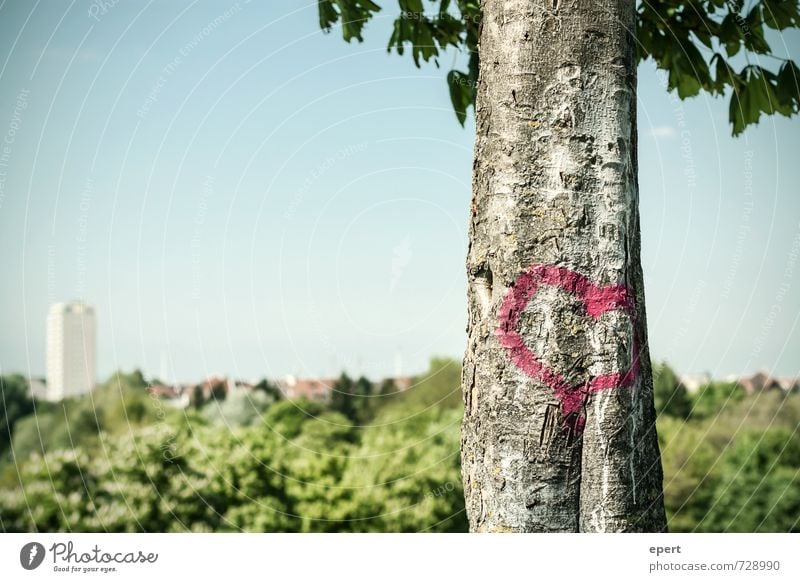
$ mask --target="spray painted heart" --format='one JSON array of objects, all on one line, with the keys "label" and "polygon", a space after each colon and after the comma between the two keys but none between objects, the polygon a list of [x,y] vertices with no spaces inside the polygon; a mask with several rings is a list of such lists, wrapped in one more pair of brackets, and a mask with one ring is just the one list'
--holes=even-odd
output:
[{"label": "spray painted heart", "polygon": [[[584,276],[564,267],[534,263],[521,275],[507,292],[499,313],[498,338],[507,351],[512,362],[530,377],[550,387],[561,403],[563,423],[576,433],[583,432],[585,421],[582,412],[583,400],[592,393],[619,388],[630,387],[638,374],[639,362],[633,295],[630,289],[623,285],[597,286]],[[535,296],[540,285],[556,286],[575,297],[585,306],[586,314],[595,321],[604,313],[618,309],[627,314],[633,324],[633,357],[629,368],[625,371],[597,375],[590,378],[583,384],[571,385],[562,375],[545,365],[541,360],[526,344],[519,331],[520,317],[531,300]]]}]

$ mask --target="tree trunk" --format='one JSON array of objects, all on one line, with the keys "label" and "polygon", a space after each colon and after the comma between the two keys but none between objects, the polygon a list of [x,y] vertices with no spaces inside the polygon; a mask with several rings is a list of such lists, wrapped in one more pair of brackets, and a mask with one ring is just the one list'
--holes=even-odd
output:
[{"label": "tree trunk", "polygon": [[465,407],[462,441],[462,464],[468,515],[472,531],[662,531],[666,528],[662,494],[662,473],[656,434],[640,252],[636,144],[635,0],[484,0],[480,44],[480,73],[476,105],[477,133],[474,156],[473,194],[468,259],[468,343],[462,375]]}]

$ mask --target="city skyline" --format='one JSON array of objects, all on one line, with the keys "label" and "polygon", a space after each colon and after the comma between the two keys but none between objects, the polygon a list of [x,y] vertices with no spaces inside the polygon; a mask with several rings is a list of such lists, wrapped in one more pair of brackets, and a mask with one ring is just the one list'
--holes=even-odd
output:
[{"label": "city skyline", "polygon": [[[261,380],[276,380],[291,383],[298,380],[305,380],[313,382],[326,381],[334,382],[342,373],[355,377],[367,377],[372,380],[410,378],[424,373],[424,369],[405,372],[400,354],[396,353],[394,359],[394,373],[375,376],[370,376],[362,371],[344,368],[332,369],[325,374],[298,376],[290,372],[276,376],[259,375],[250,377],[238,376],[219,370],[204,376],[178,377],[170,372],[163,356],[158,372],[138,366],[127,369],[118,368],[109,373],[109,378],[118,373],[141,372],[144,378],[156,385],[192,385],[215,379],[223,379],[227,381],[242,381],[254,384]],[[55,401],[64,397],[84,394],[94,388],[98,382],[97,378],[90,380],[91,388],[81,389],[74,393],[57,395],[52,394],[53,388],[50,378],[51,354],[64,348],[54,348],[57,342],[51,329],[56,319],[63,318],[65,312],[74,311],[79,314],[77,335],[81,336],[82,349],[89,349],[89,355],[82,352],[74,354],[84,368],[94,370],[95,317],[94,308],[78,300],[51,304],[46,322],[47,332],[47,373],[43,375],[31,374],[26,377],[33,383],[47,377],[47,382],[32,388],[38,397]],[[785,390],[791,390],[795,384],[800,385],[800,373],[785,375],[775,374],[763,367],[746,374],[739,375],[733,374],[715,375],[708,371],[686,373],[676,370],[681,381],[691,393],[703,385],[712,382],[732,382],[741,384],[743,380],[761,378],[762,384],[771,382]],[[665,360],[653,359],[654,362],[670,363]],[[63,321],[58,331],[63,331]]]}]

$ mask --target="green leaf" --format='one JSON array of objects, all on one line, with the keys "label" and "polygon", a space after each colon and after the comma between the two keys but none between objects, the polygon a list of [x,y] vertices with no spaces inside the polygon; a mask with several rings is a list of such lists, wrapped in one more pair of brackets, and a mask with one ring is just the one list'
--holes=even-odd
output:
[{"label": "green leaf", "polygon": [[704,45],[710,49],[714,49],[711,41],[711,34],[707,30],[697,29],[693,31],[696,38]]},{"label": "green leaf", "polygon": [[727,53],[728,57],[734,56],[740,50],[742,35],[737,20],[738,14],[732,13],[728,13],[722,21],[719,27],[719,33],[718,37],[720,44],[724,45]]},{"label": "green leaf", "polygon": [[470,80],[468,75],[458,70],[451,70],[447,76],[447,81],[452,105],[459,123],[464,126],[466,119],[466,113],[467,109],[471,103],[471,99],[469,94],[470,88]]},{"label": "green leaf", "polygon": [[775,91],[775,85],[777,81],[777,76],[769,71],[758,66],[749,65],[741,72],[741,78],[745,78],[746,82],[737,84],[739,90],[734,92],[731,101],[730,118],[733,125],[733,134],[738,136],[747,126],[757,124],[762,113],[770,115],[780,111],[779,99]]},{"label": "green leaf", "polygon": [[770,52],[770,46],[766,41],[764,36],[762,12],[760,5],[756,5],[750,12],[744,21],[739,20],[737,24],[741,29],[743,36],[745,47],[751,51],[760,54],[766,54]]},{"label": "green leaf", "polygon": [[798,14],[799,3],[793,0],[762,0],[763,4],[763,20],[766,25],[772,29],[781,30],[800,24],[800,14]]},{"label": "green leaf", "polygon": [[733,77],[734,73],[721,53],[715,53],[710,62],[715,65],[715,79],[714,84],[715,88],[714,92],[720,94],[723,92],[726,86],[733,85],[734,81]]},{"label": "green leaf", "polygon": [[322,30],[329,32],[333,24],[335,24],[338,19],[339,15],[332,3],[331,0],[319,0],[318,4],[319,16],[319,23]]},{"label": "green leaf", "polygon": [[774,113],[777,102],[772,83],[775,76],[771,73],[759,67],[753,67],[751,76],[748,82],[746,91],[749,97],[749,112],[750,116],[746,121],[753,123],[757,123],[762,112],[769,114]]},{"label": "green leaf", "polygon": [[469,69],[469,79],[472,83],[473,91],[474,95],[479,75],[479,54],[477,50],[473,50],[470,56],[468,67]]},{"label": "green leaf", "polygon": [[701,88],[701,84],[691,72],[685,72],[677,68],[673,68],[669,70],[669,87],[676,89],[680,98],[683,99],[697,95]]},{"label": "green leaf", "polygon": [[729,108],[729,119],[732,125],[732,135],[735,137],[742,133],[746,125],[744,112],[740,97],[740,91],[736,89],[732,93]]},{"label": "green leaf", "polygon": [[790,60],[784,63],[779,72],[776,78],[776,82],[775,95],[778,102],[778,106],[777,111],[783,115],[789,116],[800,111],[800,70],[794,62]]},{"label": "green leaf", "polygon": [[318,0],[319,21],[321,29],[328,33],[334,24],[341,22],[343,39],[348,42],[356,38],[359,42],[363,41],[362,32],[364,26],[374,13],[380,11],[380,7],[370,0]]}]

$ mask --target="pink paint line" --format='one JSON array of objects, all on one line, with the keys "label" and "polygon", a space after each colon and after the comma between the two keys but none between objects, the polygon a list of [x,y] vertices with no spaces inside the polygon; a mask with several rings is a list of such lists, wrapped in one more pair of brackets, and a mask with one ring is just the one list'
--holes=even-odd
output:
[{"label": "pink paint line", "polygon": [[[564,267],[534,263],[522,274],[508,291],[499,312],[499,322],[497,334],[501,344],[508,350],[511,361],[526,374],[550,387],[561,402],[563,422],[577,433],[582,432],[585,424],[582,411],[584,397],[590,393],[632,386],[639,370],[639,360],[633,295],[625,285],[597,286],[584,276]],[[518,330],[521,315],[541,284],[556,286],[581,299],[585,306],[587,314],[596,320],[606,311],[621,310],[627,313],[634,325],[633,354],[631,366],[626,372],[601,375],[593,377],[584,385],[570,386],[563,376],[546,367],[525,343]]]}]

